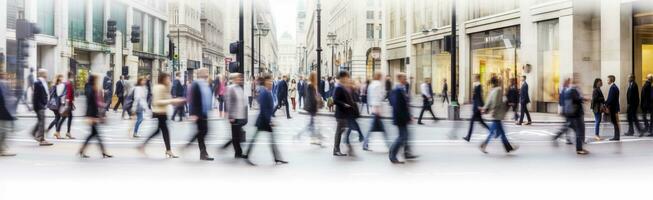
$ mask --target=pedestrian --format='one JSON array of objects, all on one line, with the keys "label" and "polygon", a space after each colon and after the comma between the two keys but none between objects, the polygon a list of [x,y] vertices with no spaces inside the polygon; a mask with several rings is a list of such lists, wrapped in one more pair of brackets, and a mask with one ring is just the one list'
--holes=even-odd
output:
[{"label": "pedestrian", "polygon": [[309,82],[303,87],[306,89],[305,94],[304,110],[308,112],[310,117],[309,123],[306,128],[302,129],[295,137],[298,139],[300,139],[302,133],[306,132],[310,132],[312,140],[311,144],[322,146],[322,140],[324,137],[316,130],[315,121],[315,117],[319,108],[323,107],[324,103],[317,89],[317,85],[318,81],[317,77],[317,73],[314,71],[309,74]]},{"label": "pedestrian", "polygon": [[584,115],[583,102],[586,100],[582,97],[582,93],[577,85],[577,78],[578,74],[574,74],[571,79],[569,88],[565,92],[565,100],[563,108],[563,113],[570,123],[570,125],[576,134],[576,153],[580,155],[585,155],[590,152],[582,148],[585,141],[585,132]]},{"label": "pedestrian", "polygon": [[570,93],[566,90],[569,90],[571,86],[571,78],[568,78],[564,80],[562,87],[560,90],[559,97],[559,102],[560,110],[559,114],[563,117],[564,117],[565,121],[562,125],[562,126],[554,136],[552,140],[556,142],[564,133],[566,141],[566,144],[570,145],[573,144],[569,135],[568,134],[569,129],[573,129],[573,123],[572,118],[566,115],[565,110],[566,103],[569,97],[568,96]]},{"label": "pedestrian", "polygon": [[484,122],[482,115],[481,108],[484,107],[483,94],[482,90],[482,86],[480,82],[480,75],[478,74],[474,74],[473,77],[474,77],[474,81],[473,85],[474,85],[472,97],[472,116],[470,120],[470,126],[468,130],[467,136],[466,136],[462,138],[468,142],[470,142],[473,131],[475,121],[478,121],[484,128],[489,130],[489,129],[488,125]]},{"label": "pedestrian", "polygon": [[382,121],[383,101],[386,97],[387,94],[384,87],[382,80],[383,77],[381,72],[374,72],[373,79],[370,83],[367,91],[368,97],[368,102],[371,107],[372,105],[372,111],[373,119],[370,130],[365,137],[362,147],[364,151],[369,151],[369,142],[372,132],[382,132],[386,145],[389,149],[388,136]]},{"label": "pedestrian", "polygon": [[323,101],[326,101],[327,99],[326,92],[325,94],[325,89],[327,86],[328,82],[326,82],[326,78],[325,77],[321,77],[321,79],[319,81],[318,87],[318,91],[320,95],[323,99]]},{"label": "pedestrian", "polygon": [[234,156],[236,159],[245,158],[247,157],[243,154],[241,146],[241,142],[245,139],[243,127],[247,124],[248,120],[247,106],[245,103],[245,97],[243,89],[243,81],[242,74],[238,73],[233,73],[229,75],[232,82],[227,88],[226,98],[227,104],[227,111],[229,122],[231,126],[231,134],[232,138],[227,144],[223,146],[223,149],[227,147],[230,144],[232,144],[234,149]]},{"label": "pedestrian", "polygon": [[67,79],[64,83],[65,91],[63,102],[63,106],[61,110],[61,118],[59,122],[59,129],[67,119],[67,130],[65,138],[70,139],[75,139],[71,133],[71,127],[73,116],[72,112],[76,109],[74,104],[75,96],[75,89],[74,82],[75,74],[72,72],[68,72]]},{"label": "pedestrian", "polygon": [[257,100],[260,107],[260,111],[256,121],[257,130],[251,140],[246,154],[245,154],[247,163],[251,165],[255,165],[251,160],[251,153],[254,147],[257,138],[260,132],[268,132],[270,135],[270,142],[269,142],[272,152],[275,164],[286,164],[289,162],[282,160],[282,159],[278,150],[275,139],[275,135],[272,128],[273,126],[271,119],[274,109],[273,98],[271,92],[273,78],[269,75],[264,75],[261,82],[263,86],[259,88],[259,95]]},{"label": "pedestrian", "polygon": [[289,86],[289,90],[292,106],[293,111],[296,111],[296,105],[297,87],[297,83],[294,78],[293,80],[292,78],[291,83]]},{"label": "pedestrian", "polygon": [[273,117],[276,112],[279,109],[283,106],[285,107],[286,115],[287,115],[287,119],[291,119],[290,112],[289,113],[288,94],[288,90],[289,90],[287,82],[288,78],[285,74],[282,79],[278,81],[277,88],[277,105],[273,112]]},{"label": "pedestrian", "polygon": [[298,100],[298,105],[300,109],[303,107],[304,103],[306,88],[306,83],[303,76],[300,76],[298,81],[297,84]]},{"label": "pedestrian", "polygon": [[[175,78],[173,82],[172,89],[171,93],[173,98],[184,98],[186,93],[186,92],[183,85],[181,81],[181,75],[180,71],[175,73]],[[184,113],[184,104],[182,104],[174,107],[174,111],[172,115],[172,121],[175,121],[176,116],[179,116],[179,121],[180,123],[183,119]]]},{"label": "pedestrian", "polygon": [[136,138],[140,137],[138,133],[141,125],[144,119],[144,113],[148,110],[147,96],[148,90],[147,92],[146,82],[147,80],[143,77],[138,79],[136,86],[133,91],[133,104],[132,108],[136,116],[136,120],[133,131],[132,137]]},{"label": "pedestrian", "polygon": [[608,95],[606,100],[605,105],[607,109],[606,110],[613,125],[614,129],[614,136],[609,141],[620,141],[620,131],[619,118],[618,113],[620,112],[619,93],[619,89],[615,82],[615,75],[608,75],[607,80],[608,80],[609,88]]},{"label": "pedestrian", "polygon": [[65,95],[65,86],[63,83],[63,75],[59,74],[55,76],[54,83],[49,90],[50,94],[49,95],[48,106],[47,104],[48,109],[52,111],[55,117],[51,122],[48,127],[46,132],[49,132],[54,126],[56,131],[53,136],[57,139],[64,139],[60,134],[60,127],[59,122],[61,118],[60,110],[62,107],[63,96]]},{"label": "pedestrian", "polygon": [[[353,101],[349,87],[351,81],[349,73],[346,71],[340,71],[337,78],[338,82],[335,86],[333,94],[333,99],[335,107],[335,116],[337,124],[336,129],[334,140],[333,156],[345,156],[349,155],[353,156],[353,151],[347,137],[346,144],[348,148],[348,154],[341,153],[340,146],[342,135],[346,128],[351,128],[352,124],[351,125],[352,118],[354,122],[359,109],[356,108],[356,103]],[[350,132],[349,130],[347,136]]]},{"label": "pedestrian", "polygon": [[507,103],[509,110],[513,110],[513,116],[512,120],[516,123],[518,122],[518,114],[519,98],[520,98],[519,94],[519,90],[517,86],[517,80],[514,78],[510,78],[510,85],[506,94]]},{"label": "pedestrian", "polygon": [[23,94],[20,98],[19,100],[22,101],[27,108],[29,112],[33,111],[33,109],[29,102],[28,97],[28,93],[31,92],[33,93],[34,85],[34,83],[36,80],[34,76],[34,68],[30,68],[29,70],[30,70],[28,75],[27,78],[27,85]]},{"label": "pedestrian", "polygon": [[[641,93],[641,106],[643,119],[645,126],[645,132],[648,132],[648,136],[653,134],[653,116],[649,117],[653,112],[653,94],[652,90],[653,90],[652,84],[653,80],[653,74],[648,74]],[[643,132],[641,132],[640,137],[644,136]]]},{"label": "pedestrian", "polygon": [[245,82],[244,81],[243,88],[244,94],[247,99],[248,103],[247,106],[248,104],[249,109],[252,109],[253,96],[252,95],[252,86],[253,82],[251,77],[247,79],[249,80]]},{"label": "pedestrian", "polygon": [[226,84],[227,84],[226,77],[222,76],[220,76],[218,80],[218,84],[214,87],[216,87],[214,91],[216,92],[218,100],[219,104],[218,102],[219,117],[224,117],[225,115],[226,108],[225,107],[225,100],[224,96]]},{"label": "pedestrian", "polygon": [[32,95],[32,99],[33,109],[35,112],[37,117],[37,121],[32,131],[32,135],[39,144],[41,146],[50,146],[53,144],[45,140],[45,111],[47,107],[48,101],[48,93],[49,95],[47,80],[47,70],[43,69],[39,69],[37,73],[37,78],[34,84],[34,91]]},{"label": "pedestrian", "polygon": [[113,84],[112,71],[108,71],[105,76],[104,76],[102,85],[103,89],[104,103],[105,107],[104,110],[107,111],[108,111],[110,106],[111,106],[112,102],[113,88]]},{"label": "pedestrian", "polygon": [[432,107],[433,103],[433,93],[431,83],[431,79],[429,78],[425,78],[423,83],[420,86],[421,94],[423,102],[422,109],[419,116],[418,120],[418,124],[422,125],[422,119],[423,115],[426,111],[430,112],[434,120],[437,120],[437,118],[434,114],[431,107]]},{"label": "pedestrian", "polygon": [[146,85],[148,94],[147,95],[148,107],[151,111],[152,107],[152,98],[153,100],[152,88],[151,77],[149,73],[147,76],[146,74]]},{"label": "pedestrian", "polygon": [[211,103],[213,98],[210,86],[208,81],[209,73],[208,68],[202,68],[198,70],[198,76],[197,80],[194,80],[190,87],[189,107],[190,119],[196,123],[197,130],[195,134],[186,145],[186,149],[195,141],[197,141],[200,153],[200,160],[207,161],[211,161],[215,158],[209,157],[205,143],[205,138],[208,133],[208,114],[211,109],[212,105]]},{"label": "pedestrian", "polygon": [[509,153],[517,150],[518,146],[510,144],[503,128],[502,121],[505,117],[507,109],[506,103],[503,100],[503,94],[501,86],[501,80],[496,76],[492,76],[490,79],[490,84],[492,88],[489,93],[486,103],[482,110],[486,113],[491,113],[491,118],[492,124],[490,128],[490,133],[484,142],[481,144],[480,149],[483,153],[487,153],[486,148],[491,139],[494,138],[500,137],[501,140],[506,151]]},{"label": "pedestrian", "polygon": [[442,100],[443,105],[446,101],[448,105],[450,102],[448,96],[448,87],[447,80],[445,79],[443,79],[442,84],[443,82],[442,89],[442,94],[441,92]]},{"label": "pedestrian", "polygon": [[605,104],[605,98],[601,90],[601,88],[603,84],[601,79],[599,78],[594,79],[593,88],[591,103],[590,108],[592,111],[594,115],[595,123],[595,138],[596,142],[601,140],[600,135],[600,125],[603,117],[603,113],[604,113],[606,109]]},{"label": "pedestrian", "polygon": [[637,114],[638,107],[640,103],[639,100],[639,91],[637,83],[635,81],[635,76],[630,74],[629,79],[629,85],[627,91],[627,109],[628,131],[623,135],[628,136],[634,136],[634,129],[635,127],[640,135],[643,135],[644,130],[641,126],[638,119]]},{"label": "pedestrian", "polygon": [[522,125],[524,117],[525,115],[527,118],[527,123],[524,125],[530,125],[532,122],[530,114],[528,110],[528,105],[530,102],[529,91],[528,84],[526,81],[526,76],[522,74],[521,79],[521,83],[522,81],[521,87],[519,92],[520,98],[519,97],[520,108],[520,115],[519,122],[515,123],[518,125]]},{"label": "pedestrian", "polygon": [[398,160],[397,155],[402,146],[404,150],[404,157],[408,160],[417,158],[417,156],[413,154],[411,147],[408,142],[409,138],[408,124],[412,123],[412,118],[410,112],[409,101],[410,103],[410,98],[406,90],[407,78],[405,74],[399,73],[397,76],[397,84],[390,94],[389,100],[392,107],[393,120],[393,124],[397,126],[399,135],[395,140],[390,148],[389,155],[389,160],[394,164],[400,164],[405,163]]},{"label": "pedestrian", "polygon": [[118,107],[122,104],[123,104],[124,100],[125,86],[124,76],[120,76],[120,80],[116,82],[115,87],[115,96],[117,97],[117,101],[115,105],[114,103],[114,109],[113,107],[114,112],[117,112]]},{"label": "pedestrian", "polygon": [[[123,87],[123,92],[124,90],[123,97],[123,104],[122,106],[123,110],[121,114],[121,118],[124,119],[125,113],[128,117],[127,119],[131,120],[132,118],[132,113],[133,98],[132,91],[133,93],[133,86],[130,80],[130,76],[126,75],[124,76]],[[128,98],[132,98],[128,100],[132,102],[127,102]]]},{"label": "pedestrian", "polygon": [[392,86],[392,80],[390,75],[386,75],[385,80],[385,93],[386,91],[384,98],[384,100],[387,100],[389,97],[389,95],[392,89],[393,84]]},{"label": "pedestrian", "polygon": [[367,114],[370,114],[369,108],[368,97],[368,89],[370,82],[369,80],[366,80],[364,84],[359,87],[360,94],[360,98],[361,104],[360,112],[362,112],[363,108],[366,108],[367,112]]},{"label": "pedestrian", "polygon": [[14,122],[16,119],[16,101],[18,101],[15,97],[11,92],[9,87],[9,83],[7,79],[7,74],[4,72],[0,72],[0,157],[16,156],[16,154],[10,152],[6,143],[6,139],[9,133],[13,133],[14,129]]},{"label": "pedestrian", "polygon": [[85,115],[90,126],[90,134],[88,135],[78,153],[81,158],[89,158],[89,156],[85,154],[86,147],[87,147],[91,139],[97,139],[101,152],[103,158],[112,158],[113,156],[107,153],[101,136],[98,130],[97,126],[105,121],[105,113],[99,109],[104,107],[103,103],[102,92],[98,86],[98,82],[99,76],[95,75],[90,75],[85,86],[86,104],[86,113]]},{"label": "pedestrian", "polygon": [[138,150],[145,154],[145,148],[149,141],[161,133],[164,141],[165,149],[166,149],[165,154],[167,158],[178,158],[171,150],[170,138],[169,131],[167,123],[167,111],[168,105],[178,105],[184,102],[184,100],[180,98],[172,98],[170,92],[170,87],[171,83],[170,79],[170,75],[164,73],[159,74],[157,85],[153,86],[152,105],[152,115],[158,122],[157,127],[154,131],[138,148]]}]

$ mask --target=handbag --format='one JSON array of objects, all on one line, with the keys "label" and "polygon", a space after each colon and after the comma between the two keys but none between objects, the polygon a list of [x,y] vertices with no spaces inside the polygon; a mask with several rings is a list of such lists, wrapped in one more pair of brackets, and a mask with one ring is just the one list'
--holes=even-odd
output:
[{"label": "handbag", "polygon": [[50,96],[50,98],[47,104],[47,108],[53,111],[57,111],[58,112],[61,105],[60,99],[59,96],[56,96],[56,89],[54,86],[52,91],[51,89]]}]

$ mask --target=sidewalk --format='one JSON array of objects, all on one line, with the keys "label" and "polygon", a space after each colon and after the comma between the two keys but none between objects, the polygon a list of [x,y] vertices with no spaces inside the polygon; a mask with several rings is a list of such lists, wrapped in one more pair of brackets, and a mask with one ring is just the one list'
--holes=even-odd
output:
[{"label": "sidewalk", "polygon": [[[529,112],[534,123],[563,123],[565,118],[555,113]],[[444,104],[440,102],[436,102],[432,107],[432,109],[437,118],[446,120],[448,116],[448,104]],[[460,118],[468,122],[472,114],[472,107],[470,103],[465,105],[461,105],[460,112]],[[418,118],[421,110],[422,101],[414,100],[411,103],[411,113],[413,117]],[[389,115],[392,111],[390,106],[386,104],[383,107],[384,119],[392,119]],[[326,109],[319,110],[317,115],[322,116],[334,116],[334,112],[330,112]],[[586,110],[585,118],[585,122],[594,122],[594,115]],[[367,113],[367,109],[363,108],[361,112],[361,117],[366,118],[372,118],[373,116]],[[513,123],[512,118],[514,112],[509,111],[506,116],[506,122]],[[425,112],[424,115],[423,120],[433,120],[429,112]],[[619,115],[620,122],[624,122],[627,121],[626,114],[624,113]],[[306,115],[308,114],[306,111],[302,110],[298,113]],[[523,122],[526,122],[526,117]]]}]

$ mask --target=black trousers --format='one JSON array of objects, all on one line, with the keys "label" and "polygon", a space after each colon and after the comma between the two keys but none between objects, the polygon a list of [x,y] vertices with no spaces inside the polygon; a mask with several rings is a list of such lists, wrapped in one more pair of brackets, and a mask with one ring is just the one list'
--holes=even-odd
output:
[{"label": "black trousers", "polygon": [[222,149],[226,149],[228,146],[233,145],[234,151],[234,156],[237,157],[242,157],[243,155],[241,144],[244,140],[243,135],[243,131],[242,127],[245,125],[238,119],[233,123],[231,123],[231,134],[232,138],[226,143],[222,146]]},{"label": "black trousers", "polygon": [[585,138],[585,126],[583,116],[579,117],[569,118],[569,122],[570,126],[574,131],[576,134],[576,151],[580,151],[583,150],[583,146]]},{"label": "black trousers", "polygon": [[528,122],[532,122],[530,114],[527,108],[528,103],[520,103],[520,116],[519,123],[521,124],[523,122],[524,116],[526,116],[528,121]]},{"label": "black trousers", "polygon": [[185,106],[183,105],[178,105],[180,106],[175,106],[175,107],[174,111],[172,115],[172,119],[170,120],[174,121],[176,116],[178,115],[179,117],[179,121],[182,121],[183,119],[184,114],[184,110]]},{"label": "black trousers", "polygon": [[421,123],[423,115],[426,111],[430,112],[434,120],[438,120],[437,119],[432,110],[430,101],[428,102],[423,102],[422,110],[421,111],[418,119],[418,123]]},{"label": "black trousers", "polygon": [[279,101],[277,106],[273,112],[273,116],[275,114],[277,110],[283,106],[285,107],[285,111],[286,111],[287,118],[291,118],[289,110],[288,101],[288,100],[284,98]]},{"label": "black trousers", "polygon": [[629,134],[629,135],[634,133],[634,128],[636,128],[639,132],[643,131],[643,129],[640,124],[637,115],[637,106],[633,106],[629,105],[627,107],[627,116],[628,126],[628,130],[627,134]]},{"label": "black trousers", "polygon": [[[348,119],[344,118],[337,118],[336,121],[337,122],[335,135],[334,140],[334,147],[333,152],[335,153],[337,152],[341,152],[340,146],[343,132],[347,129],[348,125]],[[346,144],[349,150],[351,150],[352,149],[350,144],[348,143]]]},{"label": "black trousers", "polygon": [[105,147],[104,147],[102,139],[99,135],[99,133],[97,127],[97,123],[95,122],[93,122],[90,127],[91,129],[91,134],[87,136],[87,137],[80,150],[80,153],[84,153],[91,139],[97,139],[100,149],[103,154],[106,153]]},{"label": "black trousers", "polygon": [[114,106],[113,110],[116,111],[117,111],[118,107],[122,104],[123,104],[124,100],[124,96],[118,96],[118,100]]},{"label": "black trousers", "polygon": [[55,116],[55,117],[49,125],[47,129],[48,131],[52,129],[54,127],[56,127],[56,132],[59,132],[61,124],[59,122],[61,119],[62,118],[60,113],[57,111],[53,111],[53,113]]},{"label": "black trousers", "polygon": [[299,94],[298,97],[298,105],[301,109],[304,101],[304,99],[305,99],[303,94]]},{"label": "black trousers", "polygon": [[72,120],[73,117],[72,112],[66,117],[61,117],[61,119],[60,119],[57,131],[60,131],[62,124],[63,126],[64,121],[68,120],[67,121],[67,133],[70,133]]},{"label": "black trousers", "polygon": [[192,143],[196,141],[198,142],[198,147],[200,151],[200,156],[203,157],[207,157],[208,153],[206,149],[205,138],[208,133],[208,122],[206,118],[198,118],[196,121],[196,126],[197,130],[196,134],[192,137],[187,145],[188,146]]},{"label": "black trousers", "polygon": [[350,135],[352,131],[357,131],[359,135],[359,141],[361,141],[361,143],[364,139],[364,137],[360,128],[360,127],[355,118],[352,118],[348,119],[348,128],[347,132],[345,136],[345,142],[348,144],[350,144]]},{"label": "black trousers", "polygon": [[619,119],[618,114],[614,112],[611,112],[607,115],[609,115],[610,120],[613,125],[614,129],[614,135],[612,139],[620,140],[620,130]]},{"label": "black trousers", "polygon": [[165,114],[153,114],[153,117],[157,119],[158,121],[158,128],[144,141],[143,145],[146,145],[149,141],[155,137],[160,133],[162,134],[166,150],[166,151],[170,151],[171,150],[169,130],[167,124],[167,115]]},{"label": "black trousers", "polygon": [[266,127],[259,127],[252,138],[252,139],[249,144],[246,154],[247,156],[251,155],[251,151],[252,151],[256,142],[256,140],[260,132],[267,132],[270,134],[269,141],[274,160],[277,161],[277,160],[281,160],[281,157],[278,149],[276,144],[275,135],[273,132],[272,127],[268,126]]},{"label": "black trousers", "polygon": [[481,111],[477,109],[474,109],[472,116],[470,120],[470,125],[466,138],[472,139],[471,138],[474,127],[474,122],[477,121],[485,128],[488,130],[490,129],[488,125],[483,120]]}]

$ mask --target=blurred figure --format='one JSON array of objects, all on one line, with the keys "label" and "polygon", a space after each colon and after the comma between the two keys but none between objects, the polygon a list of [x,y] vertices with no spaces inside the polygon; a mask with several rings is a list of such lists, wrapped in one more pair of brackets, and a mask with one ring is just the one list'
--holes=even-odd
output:
[{"label": "blurred figure", "polygon": [[[652,84],[653,80],[653,74],[648,74],[644,85],[642,89],[642,94],[641,103],[643,119],[645,125],[646,131],[649,134],[646,136],[653,136],[653,116],[649,116],[653,114],[653,88]],[[643,131],[641,134],[640,132],[640,137],[643,136]]]},{"label": "blurred figure", "polygon": [[170,92],[170,75],[162,72],[159,76],[157,86],[155,84],[152,99],[152,105],[153,103],[152,112],[153,118],[156,118],[158,122],[157,128],[154,131],[138,148],[138,150],[145,154],[145,148],[149,141],[161,133],[164,141],[166,152],[165,150],[165,154],[167,158],[177,158],[179,157],[172,153],[171,148],[169,131],[167,123],[167,111],[168,105],[178,105],[184,102],[184,100],[180,98],[172,98]]},{"label": "blurred figure", "polygon": [[596,142],[601,140],[600,135],[600,125],[603,117],[602,116],[606,109],[605,105],[605,98],[601,90],[601,88],[603,85],[602,80],[599,78],[594,79],[593,88],[591,103],[590,108],[592,111],[594,115],[595,123],[595,138]]},{"label": "blurred figure", "polygon": [[620,141],[620,131],[619,118],[618,113],[620,112],[619,93],[619,89],[615,82],[615,75],[608,75],[608,79],[609,89],[608,96],[605,103],[606,109],[614,128],[614,136],[609,141]]},{"label": "blurred figure", "polygon": [[14,122],[16,119],[16,102],[17,100],[11,92],[7,78],[7,74],[4,72],[0,72],[0,157],[15,156],[16,154],[9,152],[8,147],[5,141],[9,133],[13,133],[14,127]]},{"label": "blurred figure", "polygon": [[32,131],[32,135],[39,144],[41,146],[49,146],[53,145],[53,144],[45,140],[45,111],[47,107],[48,101],[48,93],[49,95],[47,80],[47,70],[43,69],[38,69],[37,79],[34,83],[34,91],[32,97],[33,108],[36,113],[37,117],[37,122]]},{"label": "blurred figure", "polygon": [[363,110],[363,108],[366,108],[367,110],[367,114],[370,114],[369,107],[368,96],[368,92],[370,81],[368,80],[366,80],[364,84],[359,86],[360,95],[360,99],[361,105],[360,112],[364,111]]},{"label": "blurred figure", "polygon": [[303,76],[300,76],[296,86],[298,94],[298,105],[300,109],[304,106],[304,101],[306,93],[305,93],[307,89],[306,88],[306,81],[305,81]]},{"label": "blurred figure", "polygon": [[308,112],[310,116],[310,121],[306,128],[302,129],[296,136],[298,140],[304,132],[310,132],[312,139],[311,144],[322,146],[322,142],[323,136],[316,131],[315,121],[315,117],[317,113],[319,108],[323,107],[324,103],[317,89],[317,85],[318,81],[317,78],[317,74],[314,70],[309,76],[309,81],[305,87],[306,91],[305,90],[305,95],[304,110]]},{"label": "blurred figure", "polygon": [[[132,113],[131,109],[133,102],[133,98],[132,92],[133,92],[133,87],[134,87],[130,80],[130,76],[126,75],[124,77],[123,86],[124,90],[123,97],[124,98],[121,116],[122,119],[125,119],[124,116],[127,115],[129,120],[133,119],[132,118]],[[130,105],[126,105],[128,100],[127,98],[132,98],[132,99],[129,99],[130,103]]]},{"label": "blurred figure", "polygon": [[564,80],[562,87],[559,94],[559,104],[561,112],[560,113],[565,119],[565,123],[563,123],[561,128],[556,134],[553,138],[554,143],[560,137],[564,134],[565,135],[566,143],[570,145],[573,144],[568,134],[569,129],[573,128],[571,118],[565,115],[565,102],[567,102],[568,98],[567,94],[571,94],[566,90],[569,90],[571,85],[571,78],[568,78]]},{"label": "blurred figure", "polygon": [[54,127],[56,127],[56,131],[53,136],[57,139],[63,139],[60,134],[60,127],[59,122],[61,119],[60,109],[63,107],[62,100],[65,93],[65,87],[63,83],[63,75],[58,74],[55,77],[54,83],[50,89],[49,99],[47,107],[52,111],[55,117],[51,122],[48,127],[46,132],[48,132]]},{"label": "blurred figure", "polygon": [[[190,119],[196,123],[197,131],[186,146],[187,149],[194,141],[197,141],[200,152],[200,160],[209,161],[215,160],[211,157],[209,157],[207,150],[206,152],[205,138],[208,133],[208,113],[211,109],[212,96],[211,89],[207,80],[209,75],[209,72],[207,68],[202,68],[197,71],[198,80],[194,80],[190,89],[190,103],[189,105]],[[224,79],[221,83],[227,82]],[[220,90],[224,92],[224,89]]]},{"label": "blurred figure", "polygon": [[490,133],[485,141],[481,144],[480,149],[483,153],[487,153],[486,148],[488,144],[492,138],[500,137],[506,151],[509,153],[517,150],[518,146],[514,146],[510,144],[503,128],[502,121],[505,117],[507,109],[505,104],[503,101],[503,94],[501,86],[501,82],[499,78],[495,76],[490,78],[490,84],[492,88],[489,93],[487,102],[483,108],[484,113],[490,113],[491,111],[492,124],[490,128]]},{"label": "blurred figure", "polygon": [[582,155],[588,154],[589,152],[582,148],[585,141],[585,134],[584,113],[583,106],[584,98],[582,97],[582,93],[577,85],[577,79],[578,74],[574,74],[570,81],[569,88],[565,92],[565,100],[564,104],[563,109],[564,116],[569,120],[570,126],[576,134],[576,150],[577,154]]},{"label": "blurred figure", "polygon": [[442,84],[443,82],[442,90],[442,94],[441,92],[442,98],[442,103],[444,104],[446,101],[448,105],[450,102],[448,96],[448,87],[447,80],[445,79],[443,79]]},{"label": "blurred figure", "polygon": [[392,105],[393,123],[397,126],[399,135],[395,140],[390,148],[389,155],[389,160],[394,164],[400,164],[405,163],[398,160],[397,155],[402,146],[404,150],[404,155],[405,159],[414,159],[418,157],[412,153],[409,143],[408,145],[409,136],[408,125],[413,121],[412,117],[410,113],[410,98],[406,90],[407,78],[404,73],[398,73],[397,76],[397,84],[390,94],[389,100],[391,105]]},{"label": "blurred figure", "polygon": [[468,130],[467,136],[466,136],[462,138],[468,142],[472,139],[471,138],[473,131],[474,126],[474,122],[477,121],[485,128],[489,130],[488,126],[484,121],[482,117],[482,115],[481,108],[484,107],[484,103],[482,95],[483,95],[482,88],[482,86],[480,82],[480,75],[478,74],[474,74],[474,81],[473,85],[474,85],[472,97],[472,116],[470,120],[470,126]]},{"label": "blurred figure", "polygon": [[630,74],[629,79],[629,85],[627,91],[627,109],[628,131],[623,135],[628,136],[634,136],[634,128],[637,128],[638,133],[643,134],[644,129],[641,126],[638,119],[637,114],[638,107],[640,103],[638,86],[635,80],[635,76]]},{"label": "blurred figure", "polygon": [[[175,74],[175,78],[173,82],[172,89],[171,93],[173,98],[184,98],[186,93],[186,92],[182,83],[180,79],[181,78],[181,74],[180,72],[176,72]],[[186,107],[182,104],[174,107],[174,111],[172,115],[171,122],[172,120],[173,122],[178,114],[179,118],[180,123],[183,119],[184,113],[184,107]]]},{"label": "blurred figure", "polygon": [[147,93],[148,93],[146,85],[146,78],[139,78],[133,92],[133,104],[132,108],[136,114],[136,120],[133,131],[132,137],[136,138],[140,137],[138,133],[141,125],[144,119],[144,114],[148,108],[147,97]]},{"label": "blurred figure", "polygon": [[216,79],[217,81],[217,83],[215,87],[215,95],[217,96],[218,100],[218,105],[219,117],[224,117],[226,108],[225,107],[225,100],[224,96],[226,84],[227,84],[226,77],[222,76],[220,76]]},{"label": "blurred figure", "polygon": [[392,80],[390,75],[386,75],[385,82],[385,93],[386,91],[384,98],[384,100],[387,100],[389,97],[389,95],[392,89],[393,84],[392,86]]},{"label": "blurred figure", "polygon": [[252,107],[253,96],[251,95],[253,94],[252,89],[253,82],[254,82],[250,76],[249,81],[244,82],[242,85],[244,93],[245,98],[247,98],[248,106],[250,110]]},{"label": "blurred figure", "polygon": [[67,130],[65,138],[70,139],[76,139],[71,134],[71,125],[73,116],[72,112],[76,109],[74,104],[75,92],[75,88],[74,84],[75,74],[72,72],[68,72],[67,79],[64,83],[65,90],[63,98],[63,106],[61,110],[61,119],[58,123],[59,129],[67,119]]},{"label": "blurred figure", "polygon": [[427,111],[430,112],[434,120],[437,120],[437,118],[434,114],[431,107],[433,103],[433,93],[431,85],[431,81],[430,78],[425,78],[423,83],[421,84],[420,88],[423,101],[422,109],[419,116],[418,120],[418,124],[423,124],[422,121],[423,114]]},{"label": "blurred figure", "polygon": [[275,139],[275,135],[272,129],[272,123],[271,119],[274,108],[273,100],[271,92],[272,86],[272,77],[269,75],[265,75],[262,82],[263,86],[259,89],[259,93],[258,102],[260,106],[260,112],[256,122],[257,131],[255,133],[250,143],[246,154],[247,162],[251,165],[256,165],[250,160],[251,156],[250,156],[259,133],[262,131],[268,132],[270,135],[270,145],[273,155],[275,164],[287,164],[288,162],[281,159],[277,148]]},{"label": "blurred figure", "polygon": [[148,94],[147,95],[148,108],[151,110],[152,108],[152,96],[153,98],[152,92],[152,88],[151,77],[149,73],[147,76],[146,74],[146,85]]},{"label": "blurred figure", "polygon": [[105,76],[104,76],[102,85],[103,89],[104,103],[105,107],[104,110],[107,111],[108,111],[110,106],[111,106],[112,101],[113,89],[112,71],[108,71]]},{"label": "blurred figure", "polygon": [[292,110],[295,111],[296,111],[296,104],[297,88],[297,84],[295,80],[296,79],[292,79],[289,87],[290,97],[292,105]]},{"label": "blurred figure", "polygon": [[19,100],[23,102],[30,112],[34,110],[33,109],[28,100],[28,94],[30,91],[33,92],[33,87],[35,80],[36,82],[34,75],[34,68],[30,68],[29,74],[28,74],[26,82],[26,86],[25,90]]},{"label": "blurred figure", "polygon": [[234,157],[238,159],[247,157],[242,153],[241,143],[244,139],[244,132],[243,128],[248,122],[247,106],[245,103],[245,97],[243,89],[243,81],[242,74],[238,73],[233,73],[229,75],[232,82],[230,86],[228,86],[226,96],[228,116],[229,121],[231,125],[231,131],[232,139],[227,144],[223,146],[223,149],[227,147],[230,144],[232,144],[234,148]]},{"label": "blurred figure", "polygon": [[369,143],[370,137],[373,132],[380,132],[383,134],[384,140],[388,147],[388,136],[385,130],[383,123],[381,119],[382,111],[382,102],[385,98],[386,92],[382,82],[382,72],[374,72],[373,79],[369,85],[367,92],[368,94],[367,98],[369,104],[372,108],[373,119],[370,131],[367,134],[364,140],[363,145],[363,150],[369,151]]},{"label": "blurred figure", "polygon": [[325,77],[321,77],[318,84],[318,91],[320,95],[323,99],[325,102],[327,99],[326,92],[325,88],[327,87],[328,82],[327,82]]},{"label": "blurred figure", "polygon": [[97,139],[103,158],[112,158],[112,155],[108,154],[103,144],[102,138],[99,134],[97,127],[99,124],[104,122],[105,116],[105,112],[102,112],[100,108],[104,108],[102,94],[98,84],[99,78],[97,75],[90,75],[85,86],[86,104],[87,111],[85,115],[90,126],[91,131],[89,135],[88,135],[78,153],[81,158],[89,158],[89,156],[85,154],[86,147],[87,147],[91,139]]},{"label": "blurred figure", "polygon": [[124,102],[125,86],[124,76],[120,76],[120,77],[119,81],[116,82],[115,87],[115,96],[117,97],[117,101],[113,108],[114,112],[117,112],[118,107]]},{"label": "blurred figure", "polygon": [[[353,154],[353,150],[349,141],[348,136],[346,142],[348,149],[348,154],[341,153],[340,146],[341,141],[343,133],[348,126],[350,129],[353,124],[350,121],[354,121],[358,114],[358,110],[349,90],[350,90],[348,86],[351,84],[350,76],[347,71],[340,71],[337,78],[338,82],[335,87],[333,94],[333,100],[336,108],[335,111],[335,116],[337,124],[336,129],[334,140],[333,156],[345,156]],[[349,129],[347,135],[349,135],[350,131]]]},{"label": "blurred figure", "polygon": [[291,119],[290,112],[289,113],[288,94],[288,88],[287,79],[288,79],[286,75],[284,75],[283,78],[278,81],[277,86],[277,105],[273,112],[273,116],[274,116],[277,110],[284,106],[286,111],[287,119]]},{"label": "blurred figure", "polygon": [[517,80],[514,78],[510,78],[510,85],[506,94],[508,109],[513,111],[513,116],[512,120],[516,123],[518,122],[518,108],[520,96],[519,95],[519,90],[517,86]]},{"label": "blurred figure", "polygon": [[520,94],[520,117],[519,121],[516,125],[520,125],[524,122],[523,121],[525,115],[527,117],[527,121],[526,125],[530,125],[532,122],[530,114],[527,107],[530,102],[529,93],[528,83],[526,81],[526,76],[522,75],[524,76],[521,76],[521,81],[522,83],[519,94]]}]

